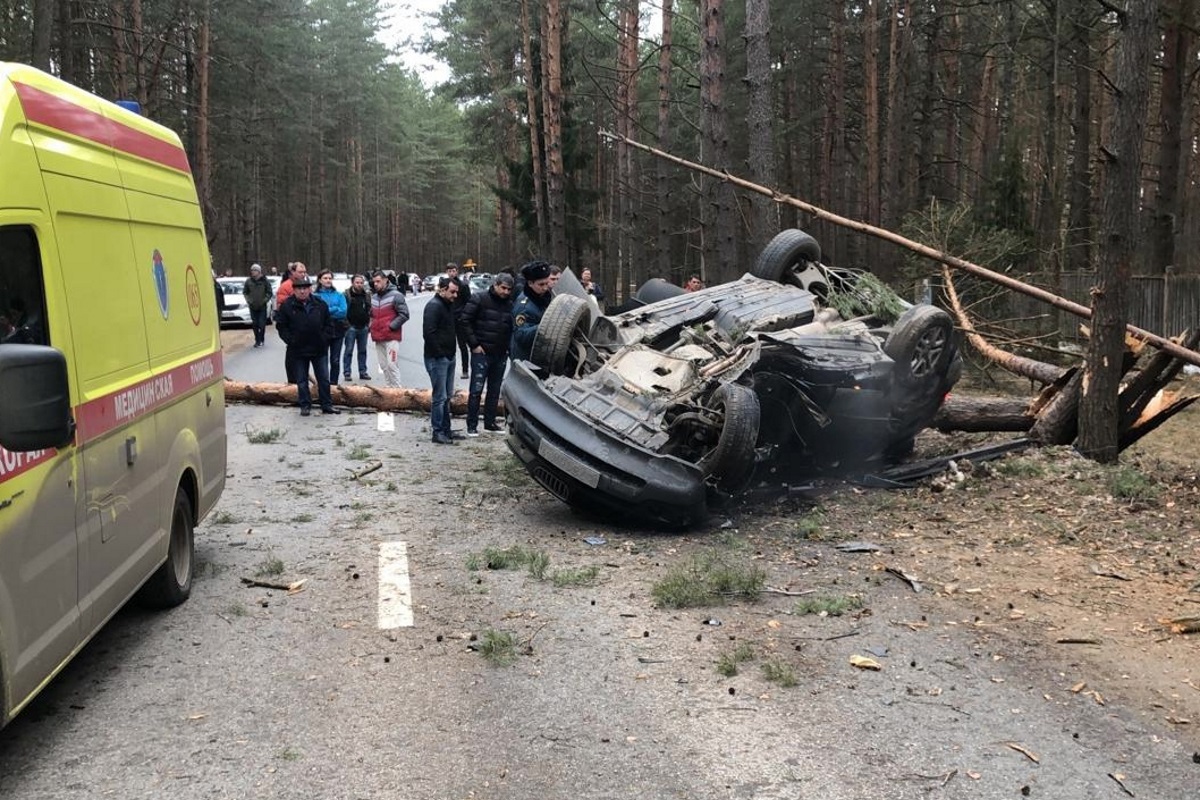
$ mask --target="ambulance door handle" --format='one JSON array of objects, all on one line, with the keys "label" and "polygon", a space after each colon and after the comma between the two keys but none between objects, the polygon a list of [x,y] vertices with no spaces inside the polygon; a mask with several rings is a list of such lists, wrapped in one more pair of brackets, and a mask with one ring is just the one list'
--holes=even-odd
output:
[{"label": "ambulance door handle", "polygon": [[135,436],[130,436],[125,441],[125,449],[127,465],[132,466],[135,462],[138,456],[137,445],[137,440]]}]

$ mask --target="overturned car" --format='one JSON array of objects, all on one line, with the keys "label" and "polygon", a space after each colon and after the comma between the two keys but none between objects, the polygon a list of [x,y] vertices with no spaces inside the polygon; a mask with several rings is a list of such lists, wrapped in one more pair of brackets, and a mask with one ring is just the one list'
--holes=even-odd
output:
[{"label": "overturned car", "polygon": [[780,481],[869,469],[902,459],[911,451],[915,435],[929,423],[962,370],[948,314],[931,305],[909,305],[871,275],[822,266],[819,245],[806,233],[794,229],[781,232],[763,251],[751,272],[739,280],[688,294],[662,281],[649,281],[634,298],[645,304],[613,316],[600,316],[584,295],[557,292],[539,326],[530,361],[514,361],[502,387],[508,421],[508,445],[542,486],[572,507],[638,521],[683,527],[703,520],[711,504],[736,495],[762,478]]}]

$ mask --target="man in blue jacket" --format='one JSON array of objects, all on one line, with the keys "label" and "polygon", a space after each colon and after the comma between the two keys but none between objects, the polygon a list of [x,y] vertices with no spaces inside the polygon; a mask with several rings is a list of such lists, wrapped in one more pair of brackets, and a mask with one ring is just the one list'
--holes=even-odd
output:
[{"label": "man in blue jacket", "polygon": [[316,378],[319,403],[324,414],[339,414],[332,404],[329,376],[328,343],[335,334],[328,306],[312,296],[312,281],[306,276],[298,276],[292,280],[293,294],[286,299],[277,311],[276,326],[280,336],[287,346],[285,357],[289,376],[297,383],[300,416],[310,416],[312,402],[308,378],[310,366]]},{"label": "man in blue jacket", "polygon": [[553,296],[551,285],[551,266],[548,262],[539,260],[527,263],[520,269],[525,282],[525,288],[516,301],[513,308],[514,328],[510,352],[513,360],[528,360],[531,356],[533,343],[541,319]]}]

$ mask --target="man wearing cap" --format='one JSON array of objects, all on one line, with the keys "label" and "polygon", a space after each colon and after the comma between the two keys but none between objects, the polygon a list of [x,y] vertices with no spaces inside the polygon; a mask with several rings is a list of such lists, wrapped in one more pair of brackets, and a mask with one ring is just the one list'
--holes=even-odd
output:
[{"label": "man wearing cap", "polygon": [[311,397],[308,377],[310,367],[318,384],[318,401],[324,414],[338,414],[332,403],[328,369],[329,365],[328,344],[336,334],[328,306],[312,296],[312,281],[307,275],[295,275],[292,280],[293,295],[288,297],[277,311],[276,324],[280,336],[287,346],[286,355],[289,376],[297,385],[300,416],[309,416],[311,412]]},{"label": "man wearing cap", "polygon": [[258,348],[264,345],[265,330],[269,305],[273,294],[273,290],[269,280],[263,275],[263,268],[257,263],[253,263],[250,269],[250,277],[244,282],[242,292],[251,316],[251,322],[255,340],[254,347]]},{"label": "man wearing cap", "polygon": [[471,288],[468,280],[459,276],[459,269],[457,263],[451,262],[445,266],[446,274],[458,288],[452,309],[456,323],[456,340],[461,359],[461,373],[463,378],[467,378],[469,374],[470,357],[468,344],[465,332],[461,325],[461,316],[471,296]]},{"label": "man wearing cap", "polygon": [[484,430],[498,433],[497,410],[501,384],[505,370],[513,327],[513,303],[512,294],[515,281],[511,274],[503,272],[497,274],[488,290],[473,294],[460,319],[460,327],[465,330],[471,354],[471,372],[469,388],[467,416],[467,437],[477,436],[480,401],[486,384],[486,400],[484,404]]},{"label": "man wearing cap", "polygon": [[435,297],[428,301],[424,310],[423,320],[424,362],[432,386],[431,411],[432,442],[440,444],[452,444],[450,400],[454,389],[454,365],[456,346],[456,325],[453,308],[459,289],[458,281],[444,275],[438,281]]},{"label": "man wearing cap", "polygon": [[538,260],[527,263],[520,269],[525,282],[525,288],[516,301],[513,309],[514,325],[510,353],[513,360],[528,360],[531,356],[533,343],[541,318],[552,299],[551,280],[551,265],[545,261]]}]

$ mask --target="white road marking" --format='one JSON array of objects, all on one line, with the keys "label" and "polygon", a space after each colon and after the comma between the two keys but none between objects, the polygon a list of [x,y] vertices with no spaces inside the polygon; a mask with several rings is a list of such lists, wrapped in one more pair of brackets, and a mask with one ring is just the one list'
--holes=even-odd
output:
[{"label": "white road marking", "polygon": [[378,605],[378,627],[383,630],[401,627],[410,627],[414,625],[406,542],[381,542],[379,552]]}]

